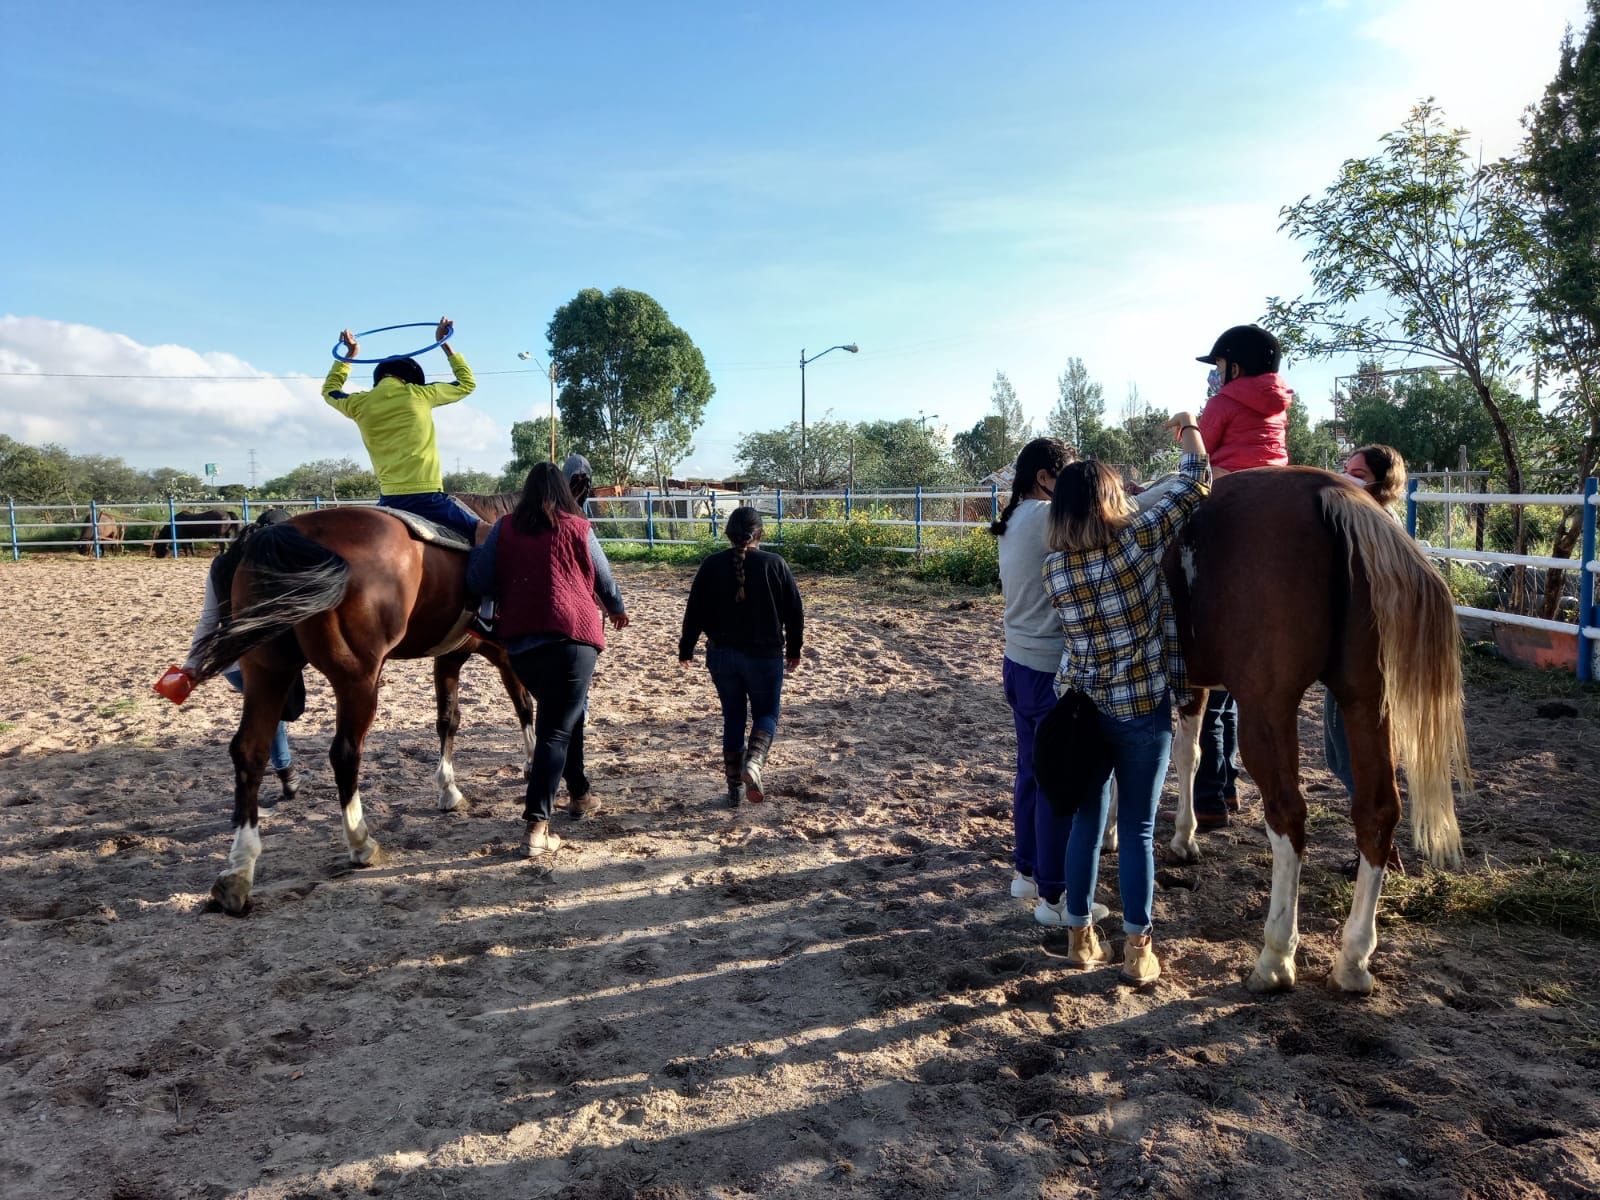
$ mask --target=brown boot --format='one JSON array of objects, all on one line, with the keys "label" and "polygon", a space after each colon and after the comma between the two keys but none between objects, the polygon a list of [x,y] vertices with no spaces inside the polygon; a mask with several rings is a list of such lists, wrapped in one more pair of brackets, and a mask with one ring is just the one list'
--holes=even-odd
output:
[{"label": "brown boot", "polygon": [[1077,969],[1086,969],[1105,965],[1110,959],[1108,948],[1101,943],[1095,926],[1091,924],[1083,927],[1069,927],[1069,946],[1067,955],[1068,965]]},{"label": "brown boot", "polygon": [[549,821],[527,821],[521,848],[521,856],[532,858],[546,851],[553,852],[562,845],[563,839],[557,835],[549,832]]},{"label": "brown boot", "polygon": [[723,759],[728,801],[730,805],[736,807],[744,803],[745,797],[745,786],[743,779],[744,756],[742,751],[724,751]]},{"label": "brown boot", "polygon": [[1150,934],[1142,935],[1128,935],[1125,943],[1124,964],[1119,974],[1120,979],[1125,983],[1138,987],[1153,983],[1160,977],[1161,971],[1159,962],[1153,950],[1153,940]]},{"label": "brown boot", "polygon": [[281,785],[281,799],[286,800],[294,799],[300,787],[300,781],[297,768],[292,764],[276,771]]},{"label": "brown boot", "polygon": [[600,810],[603,804],[592,788],[578,795],[569,797],[568,812],[574,819],[581,819]]}]

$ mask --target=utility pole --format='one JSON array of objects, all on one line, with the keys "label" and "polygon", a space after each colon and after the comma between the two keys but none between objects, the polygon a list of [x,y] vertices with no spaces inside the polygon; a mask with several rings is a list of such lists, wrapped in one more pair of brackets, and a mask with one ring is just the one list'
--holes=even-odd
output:
[{"label": "utility pole", "polygon": [[252,448],[249,452],[250,466],[249,465],[251,491],[255,490],[257,483],[257,467],[256,450]]}]

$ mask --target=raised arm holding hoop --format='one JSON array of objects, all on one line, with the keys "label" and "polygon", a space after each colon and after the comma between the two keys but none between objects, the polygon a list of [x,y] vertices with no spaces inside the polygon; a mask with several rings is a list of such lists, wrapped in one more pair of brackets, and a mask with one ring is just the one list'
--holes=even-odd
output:
[{"label": "raised arm holding hoop", "polygon": [[[490,527],[443,491],[432,409],[460,401],[476,387],[471,370],[446,340],[454,331],[453,323],[444,316],[432,327],[437,341],[418,354],[442,347],[454,374],[454,382],[429,384],[421,365],[411,356],[401,355],[372,359],[358,359],[360,336],[414,326],[398,325],[357,333],[344,329],[333,349],[334,362],[322,391],[327,403],[357,423],[380,484],[380,505],[416,513],[456,531],[472,541],[480,543]],[[372,391],[348,393],[343,390],[352,363],[375,363]]]}]

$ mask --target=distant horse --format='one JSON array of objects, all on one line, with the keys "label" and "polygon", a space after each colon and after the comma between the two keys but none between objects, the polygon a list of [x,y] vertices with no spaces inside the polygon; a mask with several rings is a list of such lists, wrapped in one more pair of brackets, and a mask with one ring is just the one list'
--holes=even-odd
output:
[{"label": "distant horse", "polygon": [[162,526],[150,549],[154,558],[167,558],[173,555],[175,538],[177,553],[196,554],[194,542],[204,539],[226,544],[241,528],[237,514],[222,509],[179,511],[173,523]]},{"label": "distant horse", "polygon": [[123,529],[117,517],[106,510],[101,509],[97,511],[94,519],[87,523],[78,538],[79,552],[85,555],[94,555],[97,543],[103,551],[113,548],[122,549]]},{"label": "distant horse", "polygon": [[[1436,866],[1460,865],[1460,834],[1455,815],[1452,776],[1471,789],[1462,704],[1458,629],[1446,583],[1407,536],[1362,490],[1329,473],[1305,467],[1245,471],[1219,479],[1163,562],[1192,684],[1227,688],[1239,700],[1239,749],[1260,790],[1274,863],[1264,948],[1247,983],[1255,991],[1283,990],[1294,985],[1299,879],[1305,848],[1306,803],[1299,787],[1298,707],[1305,690],[1320,678],[1340,704],[1349,740],[1355,787],[1351,811],[1360,858],[1353,902],[1329,981],[1336,989],[1365,995],[1374,987],[1368,964],[1377,941],[1376,910],[1401,808],[1395,773],[1396,757],[1406,768],[1415,843]],[[1174,853],[1194,859],[1193,777],[1204,691],[1182,716],[1174,757],[1181,799]]]},{"label": "distant horse", "polygon": [[[441,759],[435,776],[440,810],[452,809],[463,799],[453,777],[453,745],[459,722],[458,688],[461,665],[476,652],[496,665],[519,717],[530,761],[533,747],[531,699],[517,680],[504,649],[467,633],[466,552],[415,539],[407,525],[386,511],[365,507],[342,507],[302,513],[289,522],[247,530],[230,553],[229,615],[202,648],[199,675],[206,678],[237,659],[243,672],[244,714],[229,748],[235,770],[234,840],[227,865],[211,892],[225,912],[240,914],[247,909],[260,850],[258,793],[273,733],[289,690],[307,662],[329,678],[336,698],[336,733],[330,750],[350,861],[358,866],[380,862],[381,852],[364,819],[358,785],[362,748],[375,714],[381,670],[388,659],[433,657]],[[458,496],[482,517],[510,511],[517,496]]]}]

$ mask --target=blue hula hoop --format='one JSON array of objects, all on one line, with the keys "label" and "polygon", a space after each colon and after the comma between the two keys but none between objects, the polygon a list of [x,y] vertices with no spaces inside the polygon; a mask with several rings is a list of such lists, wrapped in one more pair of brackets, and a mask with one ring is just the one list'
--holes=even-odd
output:
[{"label": "blue hula hoop", "polygon": [[[427,346],[412,352],[373,358],[347,358],[339,352],[344,345],[342,338],[333,345],[332,356],[342,362],[354,364],[375,364],[402,358],[416,357],[431,351],[439,347],[455,333],[453,323],[447,331],[445,337]],[[420,328],[437,329],[437,322],[424,322],[393,325],[359,332],[355,335],[357,340],[376,333],[408,328]]]}]

